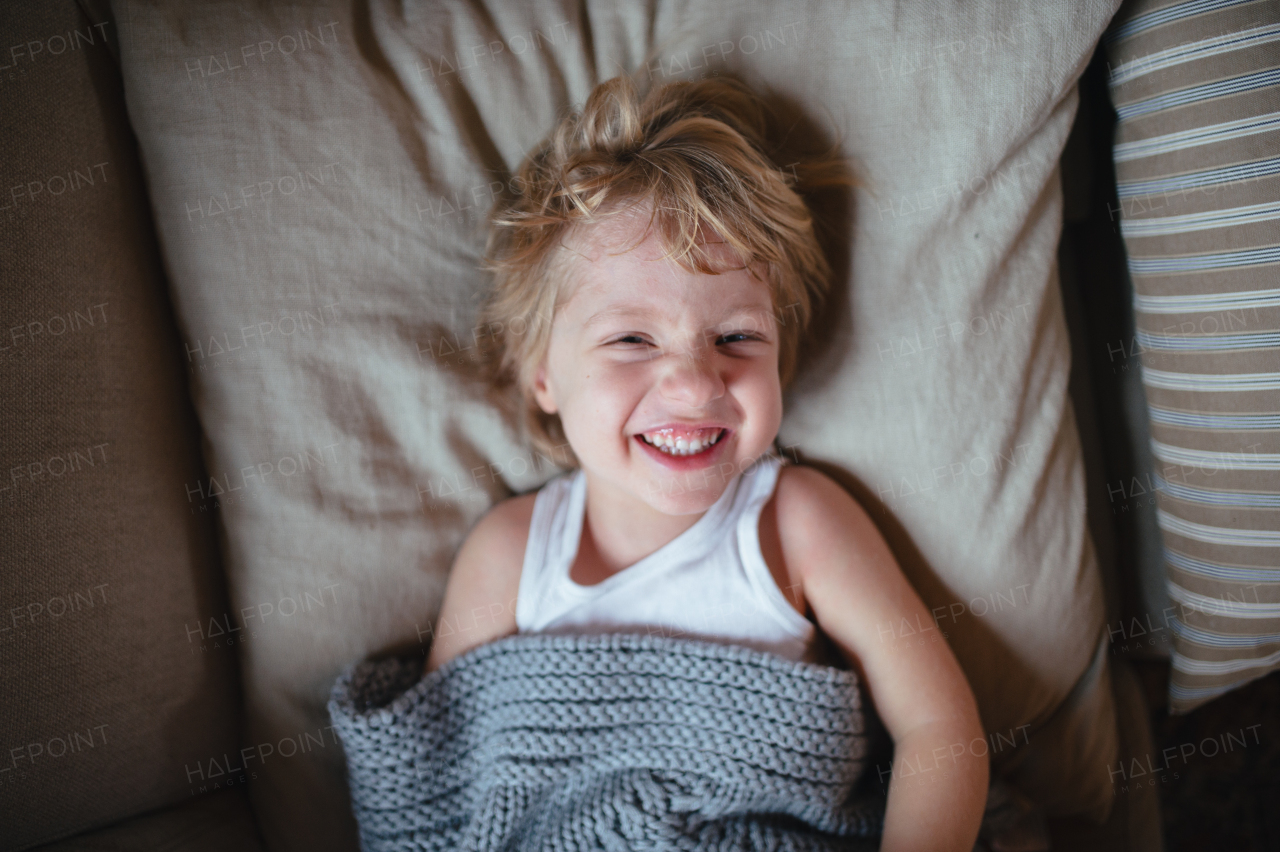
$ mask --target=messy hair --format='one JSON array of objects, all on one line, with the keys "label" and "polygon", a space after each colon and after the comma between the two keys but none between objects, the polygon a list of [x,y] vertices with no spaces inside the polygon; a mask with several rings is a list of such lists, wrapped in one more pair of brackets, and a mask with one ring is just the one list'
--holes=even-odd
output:
[{"label": "messy hair", "polygon": [[[794,376],[801,337],[830,287],[830,267],[815,235],[812,213],[800,193],[803,185],[854,184],[838,159],[829,155],[781,169],[768,152],[765,104],[744,85],[727,77],[673,82],[651,89],[642,99],[630,77],[620,76],[597,85],[581,108],[566,117],[523,162],[491,214],[485,268],[494,274],[494,290],[479,312],[478,327],[491,330],[485,370],[488,383],[508,409],[513,408],[536,451],[579,465],[567,442],[559,414],[547,414],[537,404],[533,390],[535,373],[549,346],[554,312],[571,294],[558,249],[571,230],[622,210],[646,207],[651,211],[645,234],[655,229],[667,256],[688,270],[711,275],[742,267],[769,284],[779,336],[779,377],[784,389]],[[706,249],[708,233],[723,241],[719,255]],[[739,263],[726,267],[725,254]]]}]

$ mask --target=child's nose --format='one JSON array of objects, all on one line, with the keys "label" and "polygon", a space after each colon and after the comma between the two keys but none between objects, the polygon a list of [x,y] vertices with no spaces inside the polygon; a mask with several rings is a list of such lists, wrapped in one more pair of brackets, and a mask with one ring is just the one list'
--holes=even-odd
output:
[{"label": "child's nose", "polygon": [[687,352],[678,357],[670,359],[668,368],[660,380],[660,389],[663,397],[694,407],[700,406],[723,395],[725,388],[724,383],[717,370],[713,359],[705,357],[699,352]]}]

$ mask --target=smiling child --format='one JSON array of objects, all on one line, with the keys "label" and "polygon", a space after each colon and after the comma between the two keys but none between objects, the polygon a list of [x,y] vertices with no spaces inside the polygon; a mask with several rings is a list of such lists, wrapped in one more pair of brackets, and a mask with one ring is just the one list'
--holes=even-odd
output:
[{"label": "smiling child", "polygon": [[[626,77],[601,83],[524,163],[512,183],[521,191],[495,211],[488,260],[497,282],[480,323],[499,330],[490,375],[494,388],[518,393],[529,438],[540,451],[553,456],[569,445],[574,468],[535,492],[499,502],[470,532],[451,570],[440,614],[426,664],[428,673],[479,645],[519,632],[640,632],[731,643],[822,666],[829,646],[859,675],[895,748],[882,850],[971,850],[977,836],[987,792],[988,763],[965,745],[984,736],[973,694],[950,648],[943,641],[904,649],[885,642],[883,626],[931,618],[865,511],[832,478],[776,453],[785,389],[793,376],[803,330],[829,287],[830,271],[813,232],[813,219],[790,176],[765,152],[764,107],[747,88],[723,78],[667,84],[640,98]],[[930,766],[927,784],[899,769]]]}]

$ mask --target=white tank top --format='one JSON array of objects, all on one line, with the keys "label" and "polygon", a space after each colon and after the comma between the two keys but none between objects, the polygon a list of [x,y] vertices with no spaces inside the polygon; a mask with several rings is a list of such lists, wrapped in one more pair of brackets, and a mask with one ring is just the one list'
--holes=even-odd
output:
[{"label": "white tank top", "polygon": [[721,496],[694,525],[647,557],[591,586],[580,585],[568,576],[582,538],[587,480],[582,469],[568,472],[548,482],[536,497],[517,596],[516,619],[518,632],[575,633],[634,632],[726,642],[773,653],[794,661],[814,662],[823,659],[814,624],[794,609],[775,581],[761,553],[758,532],[759,514],[773,492],[781,468],[788,460],[769,454],[734,478]]}]

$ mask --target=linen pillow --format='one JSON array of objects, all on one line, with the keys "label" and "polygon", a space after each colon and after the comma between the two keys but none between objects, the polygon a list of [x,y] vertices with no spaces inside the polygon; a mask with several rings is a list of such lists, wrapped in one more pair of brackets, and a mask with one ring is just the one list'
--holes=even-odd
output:
[{"label": "linen pillow", "polygon": [[1114,149],[1121,222],[1135,294],[1136,338],[1149,405],[1159,521],[1164,537],[1170,607],[1161,626],[1172,631],[1170,710],[1179,714],[1280,667],[1280,415],[1280,284],[1275,273],[1280,256],[1280,157],[1276,156],[1280,119],[1280,7],[1273,3],[1133,2],[1108,36],[1112,97],[1119,118]]},{"label": "linen pillow", "polygon": [[343,783],[341,755],[324,729],[327,691],[343,667],[373,652],[428,641],[452,559],[468,528],[498,499],[535,488],[560,472],[556,459],[536,455],[467,376],[486,279],[475,270],[483,248],[482,216],[524,155],[596,82],[644,65],[655,82],[724,70],[768,95],[795,141],[840,145],[872,181],[872,193],[822,211],[837,267],[834,298],[815,328],[800,379],[788,391],[780,442],[800,459],[824,467],[871,507],[937,624],[883,627],[897,654],[946,633],[978,696],[995,770],[1053,813],[1107,815],[1116,742],[1100,581],[1086,531],[1081,453],[1066,392],[1069,355],[1054,261],[1062,217],[1057,163],[1076,108],[1075,82],[1116,5],[1105,1],[1049,9],[1030,2],[990,5],[813,2],[799,11],[762,2],[583,4],[544,0],[530,4],[314,5],[246,9],[232,4],[118,4],[131,117],[139,134],[210,453],[210,477],[188,499],[220,517],[226,531],[235,621],[250,637],[242,646],[255,803],[273,848],[351,848],[355,835]]}]

